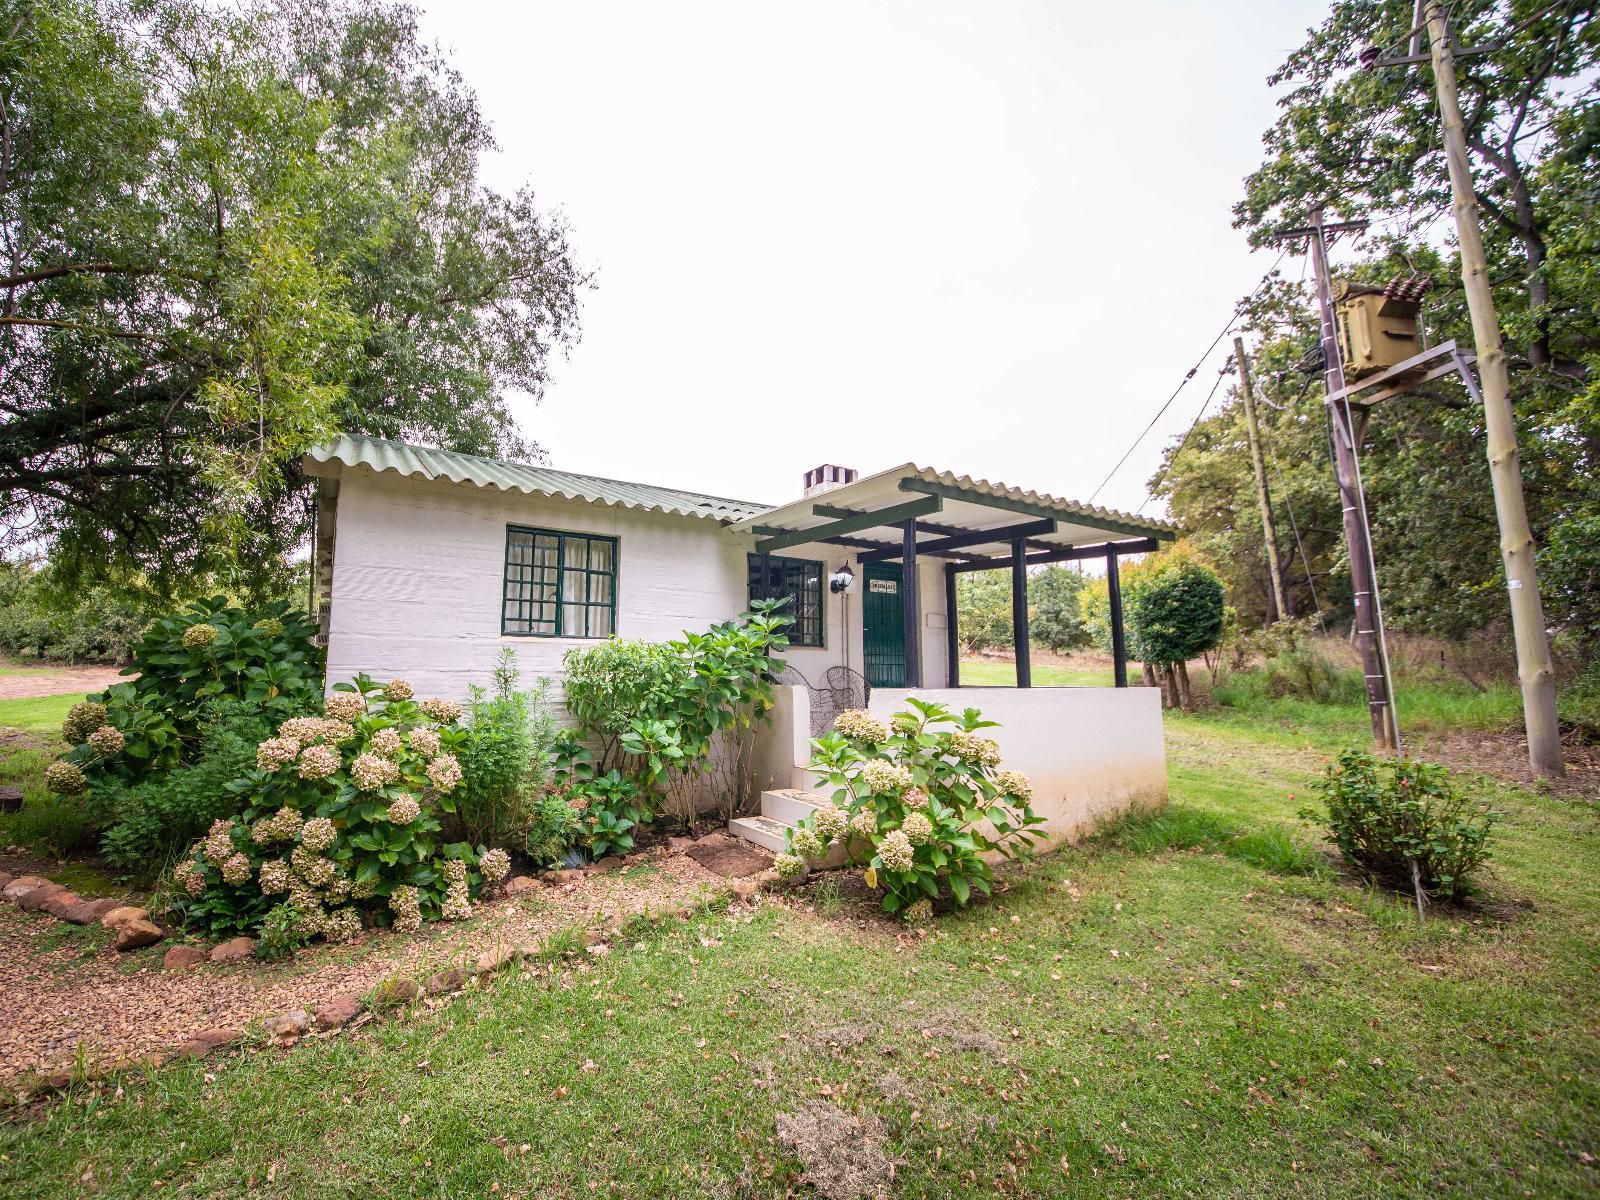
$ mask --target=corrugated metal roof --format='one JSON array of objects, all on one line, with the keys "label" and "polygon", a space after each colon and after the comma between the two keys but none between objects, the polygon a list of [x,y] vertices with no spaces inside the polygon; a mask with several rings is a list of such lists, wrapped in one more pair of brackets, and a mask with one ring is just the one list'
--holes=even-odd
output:
[{"label": "corrugated metal roof", "polygon": [[[812,512],[815,503],[869,509],[881,506],[887,488],[898,488],[901,481],[912,479],[972,493],[966,502],[981,505],[986,497],[1028,505],[1067,523],[1078,522],[1096,528],[1131,535],[1173,539],[1181,530],[1172,522],[1093,505],[911,463],[906,463],[828,492],[741,519],[740,527],[761,524],[802,529],[826,523],[827,518],[818,517]],[[851,502],[857,499],[880,498],[877,504]]]},{"label": "corrugated metal roof", "polygon": [[305,457],[308,464],[337,463],[345,466],[426,479],[443,479],[460,484],[583,500],[643,510],[735,522],[768,510],[769,505],[701,494],[669,488],[607,479],[376,438],[342,436],[334,442],[312,448]]}]

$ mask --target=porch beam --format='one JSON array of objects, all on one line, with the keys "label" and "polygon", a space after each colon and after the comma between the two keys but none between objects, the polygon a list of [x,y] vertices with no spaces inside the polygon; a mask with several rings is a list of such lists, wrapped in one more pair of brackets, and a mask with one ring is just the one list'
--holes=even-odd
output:
[{"label": "porch beam", "polygon": [[[1003,495],[994,495],[973,489],[915,478],[900,480],[899,487],[902,491],[966,502],[985,507],[1007,510],[1037,517],[1046,517],[1130,536],[1151,536],[1149,526],[1120,521],[1113,517],[1074,509],[1069,510]],[[1169,541],[1175,534],[1165,533]]]},{"label": "porch beam", "polygon": [[876,527],[911,522],[909,536],[914,544],[915,532],[914,518],[942,511],[943,497],[929,495],[881,510],[842,518],[812,529],[796,530],[775,534],[756,544],[757,553],[770,553],[794,546],[858,532]]},{"label": "porch beam", "polygon": [[[1161,545],[1155,538],[1139,539],[1071,547],[1057,546],[1047,551],[1028,554],[1026,561],[1028,566],[1043,565],[1059,562],[1084,560],[1103,557],[1109,553],[1120,555],[1155,552]],[[999,569],[1009,566],[1010,555],[1003,557],[985,557],[980,561],[964,562],[956,565],[956,571]]]},{"label": "porch beam", "polygon": [[947,563],[944,570],[947,642],[947,679],[949,688],[960,688],[959,643],[957,589],[957,572],[954,564]]},{"label": "porch beam", "polygon": [[[891,559],[899,559],[901,551],[898,547],[885,547],[884,543],[856,537],[831,537],[823,539],[819,543],[861,549],[872,553],[888,550],[893,552],[883,557]],[[969,552],[953,551],[931,552],[925,548],[919,548],[921,553],[952,560],[976,563],[988,562],[986,556]],[[856,556],[858,562],[878,561],[877,557]]]},{"label": "porch beam", "polygon": [[[995,543],[1009,543],[1056,532],[1057,522],[1050,517],[1025,523],[986,531],[971,530],[951,535],[929,543],[919,544],[918,552],[924,554],[939,554],[949,550]],[[870,558],[862,558],[863,562],[899,557],[899,552],[891,547],[874,553]]]},{"label": "porch beam", "polygon": [[1106,550],[1106,560],[1109,619],[1112,633],[1115,687],[1122,688],[1128,687],[1126,646],[1117,551],[1109,546]]},{"label": "porch beam", "polygon": [[920,619],[916,527],[914,519],[907,519],[902,526],[903,558],[901,589],[906,688],[918,688],[922,687],[922,669],[920,649]]},{"label": "porch beam", "polygon": [[1027,555],[1024,538],[1018,537],[1012,542],[1012,604],[1016,685],[1019,688],[1031,688],[1031,673],[1030,642],[1027,600]]}]

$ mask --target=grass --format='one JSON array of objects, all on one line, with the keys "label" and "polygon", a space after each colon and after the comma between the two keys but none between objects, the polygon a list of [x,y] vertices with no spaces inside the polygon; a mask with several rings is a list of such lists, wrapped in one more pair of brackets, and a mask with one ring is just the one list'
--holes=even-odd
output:
[{"label": "grass", "polygon": [[[772,1197],[813,1194],[800,1160],[776,1139],[778,1117],[818,1101],[869,1121],[894,1169],[893,1195],[1583,1196],[1600,1185],[1600,1033],[1592,1017],[1600,969],[1600,823],[1595,808],[1503,786],[1493,799],[1504,812],[1486,906],[1417,922],[1407,903],[1337,872],[1298,813],[1328,752],[1362,731],[1360,710],[1337,721],[1237,712],[1169,720],[1171,807],[1012,873],[994,902],[940,918],[925,937],[898,935],[835,888],[814,907],[774,905],[634,928],[607,958],[589,962],[576,929],[553,939],[540,976],[509,976],[444,1008],[417,1007],[336,1039],[168,1069],[124,1082],[122,1096],[84,1088],[0,1128],[0,1187],[27,1196],[255,1195],[281,1197],[476,1195]],[[836,1143],[823,1156],[871,1156],[874,1147]]]},{"label": "grass", "polygon": [[[1112,668],[1108,664],[1103,670],[1063,664],[1043,662],[1031,664],[1032,685],[1040,687],[1110,687],[1113,682]],[[1015,687],[1015,666],[1014,662],[985,659],[962,659],[960,666],[960,675],[963,686],[981,687],[986,686]]]},{"label": "grass", "polygon": [[60,727],[70,706],[82,696],[67,695],[0,701],[0,784],[21,788],[24,794],[23,808],[13,813],[0,813],[0,845],[18,844],[39,854],[61,856],[77,847],[84,833],[84,821],[76,806],[53,795],[43,784],[43,770],[65,747],[60,738]]}]

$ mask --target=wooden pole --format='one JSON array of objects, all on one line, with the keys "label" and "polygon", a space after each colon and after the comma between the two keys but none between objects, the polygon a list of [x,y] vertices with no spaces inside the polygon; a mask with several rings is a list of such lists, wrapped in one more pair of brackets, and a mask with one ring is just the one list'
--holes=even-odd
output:
[{"label": "wooden pole", "polygon": [[1026,562],[1027,550],[1024,538],[1015,538],[1012,543],[1012,605],[1016,686],[1020,688],[1031,688],[1031,665],[1027,599],[1027,569]]},{"label": "wooden pole", "polygon": [[947,678],[949,688],[960,688],[960,648],[958,622],[957,574],[954,563],[946,563],[944,570],[947,636]]},{"label": "wooden pole", "polygon": [[1106,552],[1108,599],[1108,612],[1112,635],[1115,687],[1127,688],[1127,657],[1117,552],[1114,546],[1108,546]]},{"label": "wooden pole", "polygon": [[1453,45],[1442,2],[1427,0],[1426,9],[1431,58],[1441,115],[1466,296],[1473,329],[1484,408],[1487,453],[1499,527],[1519,669],[1530,764],[1538,775],[1561,777],[1565,772],[1560,740],[1553,669],[1536,571],[1533,540],[1525,508],[1514,416],[1509,399],[1509,378],[1488,272],[1457,90]]},{"label": "wooden pole", "polygon": [[920,649],[920,620],[917,579],[918,562],[916,540],[916,520],[906,520],[902,526],[902,608],[905,672],[905,687],[919,689],[922,685],[922,669]]},{"label": "wooden pole", "polygon": [[1326,394],[1341,397],[1333,403],[1335,464],[1352,584],[1355,618],[1352,631],[1360,654],[1374,739],[1380,747],[1394,752],[1398,746],[1398,733],[1377,635],[1375,585],[1370,544],[1356,461],[1355,425],[1348,398],[1341,395],[1346,383],[1335,331],[1334,304],[1327,260],[1323,214],[1320,208],[1311,213],[1310,254],[1318,295]]},{"label": "wooden pole", "polygon": [[1260,439],[1249,364],[1242,339],[1236,336],[1233,340],[1240,381],[1241,397],[1246,417],[1248,440],[1260,512],[1275,619],[1284,620],[1290,616],[1285,599],[1285,590],[1279,559],[1263,450]]}]

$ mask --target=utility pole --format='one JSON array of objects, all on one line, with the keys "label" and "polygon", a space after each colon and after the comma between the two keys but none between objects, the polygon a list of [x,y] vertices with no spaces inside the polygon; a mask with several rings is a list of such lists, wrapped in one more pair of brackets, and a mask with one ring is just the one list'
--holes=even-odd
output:
[{"label": "utility pole", "polygon": [[1356,442],[1357,429],[1350,401],[1344,394],[1346,382],[1335,330],[1334,300],[1326,253],[1327,235],[1365,230],[1365,221],[1326,225],[1320,205],[1310,214],[1310,227],[1279,233],[1278,240],[1306,238],[1318,297],[1325,390],[1333,411],[1335,468],[1353,591],[1355,638],[1362,662],[1365,689],[1375,742],[1383,749],[1398,752],[1399,740],[1386,657],[1380,642],[1375,577],[1364,501],[1361,491]]},{"label": "utility pole", "polygon": [[1265,544],[1271,590],[1277,620],[1285,620],[1289,617],[1279,560],[1264,458],[1259,432],[1249,363],[1241,337],[1236,336],[1233,340],[1240,381],[1241,395],[1246,418],[1249,445]]},{"label": "utility pole", "polygon": [[1554,676],[1522,486],[1514,416],[1509,400],[1509,378],[1488,272],[1457,90],[1454,48],[1442,0],[1425,0],[1426,19],[1461,256],[1463,281],[1473,330],[1484,409],[1487,449],[1516,646],[1530,762],[1536,774],[1559,777],[1565,774],[1558,724]]}]

